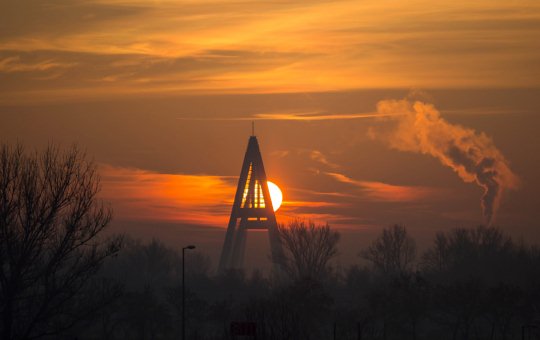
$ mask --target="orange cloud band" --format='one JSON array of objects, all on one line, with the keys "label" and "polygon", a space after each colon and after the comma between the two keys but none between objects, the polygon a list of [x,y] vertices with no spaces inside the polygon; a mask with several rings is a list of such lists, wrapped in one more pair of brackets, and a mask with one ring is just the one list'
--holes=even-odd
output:
[{"label": "orange cloud band", "polygon": [[123,219],[140,219],[178,221],[224,227],[227,221],[235,191],[234,178],[230,177],[201,175],[169,174],[162,174],[138,169],[120,168],[102,164],[100,171],[102,178],[102,190],[101,195],[103,199],[112,202],[116,216]]}]

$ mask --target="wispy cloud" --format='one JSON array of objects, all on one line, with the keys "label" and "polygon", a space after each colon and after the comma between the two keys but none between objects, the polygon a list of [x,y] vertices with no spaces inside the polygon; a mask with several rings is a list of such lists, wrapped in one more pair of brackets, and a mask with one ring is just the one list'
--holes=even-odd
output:
[{"label": "wispy cloud", "polygon": [[496,108],[483,107],[479,108],[465,108],[467,109],[442,110],[439,112],[443,115],[478,115],[482,116],[487,115],[487,116],[492,115],[520,114],[533,114],[537,113],[531,110],[527,110],[512,108]]},{"label": "wispy cloud", "polygon": [[290,151],[288,150],[275,150],[271,152],[271,156],[276,156],[274,157],[282,158],[287,157],[290,153]]},{"label": "wispy cloud", "polygon": [[39,71],[47,71],[53,69],[73,67],[77,63],[65,63],[57,62],[52,59],[44,60],[33,62],[28,63],[22,62],[20,56],[13,56],[11,57],[7,57],[3,59],[0,59],[0,73],[28,72]]},{"label": "wispy cloud", "polygon": [[[376,112],[356,113],[340,114],[314,113],[308,112],[310,113],[258,113],[253,115],[253,118],[261,120],[284,120],[307,121],[334,120],[349,120],[353,119],[376,118],[382,116]],[[388,116],[393,116],[399,114],[388,114]],[[249,119],[248,117],[243,119]]]},{"label": "wispy cloud", "polygon": [[293,191],[297,191],[301,193],[307,194],[311,196],[323,196],[340,198],[349,197],[349,198],[354,196],[350,194],[342,192],[327,192],[304,189],[294,188]]},{"label": "wispy cloud", "polygon": [[342,174],[333,172],[327,172],[326,174],[331,177],[340,182],[350,184],[360,189],[361,191],[368,199],[376,201],[395,202],[410,202],[425,199],[434,195],[435,191],[434,189],[425,187],[395,185],[374,181],[365,181],[355,180]]},{"label": "wispy cloud", "polygon": [[343,114],[337,113],[326,113],[315,111],[304,111],[300,112],[276,112],[256,113],[246,116],[212,117],[179,117],[178,120],[190,120],[235,121],[271,120],[282,121],[307,121],[305,122],[313,121],[336,120],[370,119],[385,117],[396,116],[400,115],[399,113],[387,114],[381,114],[376,112],[354,113]]},{"label": "wispy cloud", "polygon": [[[332,1],[268,2],[195,1],[90,1],[78,2],[59,0],[53,3],[19,1],[3,7],[0,13],[0,52],[26,53],[52,56],[53,63],[65,64],[73,52],[81,62],[72,75],[88,91],[69,92],[70,87],[58,79],[43,80],[34,86],[50,91],[39,96],[70,94],[85,97],[107,85],[106,93],[118,94],[131,93],[247,93],[337,91],[358,88],[523,87],[538,87],[540,76],[537,61],[540,56],[540,47],[537,37],[540,30],[540,6],[537,1],[504,2],[488,0],[470,1],[447,1],[435,10],[427,0],[413,0],[406,3],[370,0],[361,2],[348,0]],[[284,114],[270,116],[260,115],[260,119],[316,120],[326,119],[324,114],[308,116]],[[331,119],[354,119],[359,115],[343,114]],[[88,82],[92,70],[102,82]],[[132,73],[124,73],[128,67],[134,68]],[[24,92],[23,87],[10,92]]]},{"label": "wispy cloud", "polygon": [[336,202],[318,201],[285,201],[284,204],[285,206],[290,208],[294,207],[313,208],[330,207],[345,206],[343,205],[345,204]]},{"label": "wispy cloud", "polygon": [[318,150],[311,150],[310,154],[310,158],[318,162],[331,168],[339,168],[339,165],[335,163],[328,161],[327,157],[320,151]]},{"label": "wispy cloud", "polygon": [[[178,117],[177,120],[188,121],[294,121],[301,122],[326,121],[377,119],[405,116],[405,113],[397,112],[376,112],[342,113],[335,113],[307,110],[308,111],[251,113],[241,116],[208,116],[204,117],[198,116],[186,116]],[[479,108],[447,109],[440,112],[445,115],[492,115],[515,114],[530,114],[535,112],[528,110],[520,110],[509,108],[508,109],[500,108],[478,107]],[[279,152],[282,157],[287,155],[289,151],[284,152],[276,151],[276,155]]]}]

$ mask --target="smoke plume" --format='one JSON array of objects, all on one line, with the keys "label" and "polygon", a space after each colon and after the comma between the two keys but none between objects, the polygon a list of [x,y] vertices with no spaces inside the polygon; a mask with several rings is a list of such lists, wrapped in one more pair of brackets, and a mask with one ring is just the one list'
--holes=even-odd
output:
[{"label": "smoke plume", "polygon": [[403,151],[415,152],[430,155],[436,158],[444,165],[453,169],[464,182],[474,182],[483,188],[484,192],[481,201],[485,222],[489,225],[493,220],[504,191],[510,189],[516,189],[519,184],[519,179],[511,170],[507,161],[503,155],[495,146],[492,139],[482,132],[477,132],[473,129],[450,123],[443,119],[433,105],[417,101],[413,102],[406,99],[402,100],[388,100],[380,101],[377,105],[377,111],[381,118],[391,123],[369,129],[369,134],[372,138],[384,141],[392,148]]}]

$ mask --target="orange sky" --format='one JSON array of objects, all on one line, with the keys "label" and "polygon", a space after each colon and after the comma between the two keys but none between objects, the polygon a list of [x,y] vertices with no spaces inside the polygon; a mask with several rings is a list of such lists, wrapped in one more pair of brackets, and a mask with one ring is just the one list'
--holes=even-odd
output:
[{"label": "orange sky", "polygon": [[385,226],[403,222],[419,240],[429,241],[436,231],[485,223],[487,217],[516,236],[540,241],[537,203],[540,133],[540,4],[537,0],[421,1],[242,1],[42,0],[18,1],[0,0],[0,140],[39,149],[52,142],[64,145],[79,144],[98,163],[102,176],[102,195],[115,209],[114,228],[136,236],[157,237],[177,243],[192,239],[213,249],[220,247],[252,121],[256,121],[256,129],[268,177],[283,189],[285,203],[278,213],[278,221],[303,216],[332,224],[344,232],[342,252],[355,259],[360,244],[365,244]]},{"label": "orange sky", "polygon": [[540,3],[536,1],[429,1],[423,0],[401,1],[390,0],[366,1],[279,1],[275,2],[191,1],[94,0],[14,1],[4,0],[0,6],[0,72],[8,79],[3,81],[0,102],[24,102],[27,94],[38,100],[94,98],[133,94],[252,93],[332,91],[361,88],[534,87],[539,86],[538,60],[540,56]]}]

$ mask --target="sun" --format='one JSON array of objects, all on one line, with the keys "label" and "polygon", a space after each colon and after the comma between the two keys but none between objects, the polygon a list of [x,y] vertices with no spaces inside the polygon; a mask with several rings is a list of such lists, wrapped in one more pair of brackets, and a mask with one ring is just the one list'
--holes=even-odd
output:
[{"label": "sun", "polygon": [[282,203],[283,197],[282,191],[280,189],[277,185],[269,181],[267,181],[270,197],[272,202],[273,210],[276,211],[279,209]]}]

